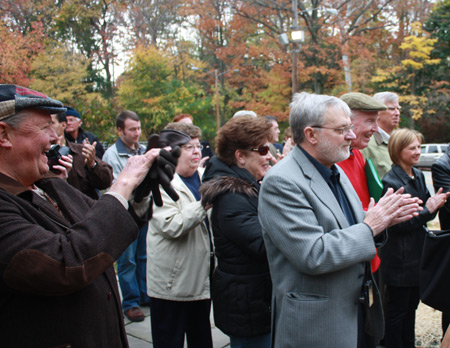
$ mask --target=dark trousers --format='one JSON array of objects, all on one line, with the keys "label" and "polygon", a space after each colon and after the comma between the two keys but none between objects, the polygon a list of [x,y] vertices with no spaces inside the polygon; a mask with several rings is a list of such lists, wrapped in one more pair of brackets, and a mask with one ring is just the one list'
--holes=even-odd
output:
[{"label": "dark trousers", "polygon": [[415,314],[420,298],[419,287],[404,287],[386,286],[385,297],[386,304],[385,305],[385,331],[384,344],[386,348],[415,348]]},{"label": "dark trousers", "polygon": [[213,348],[210,322],[209,318],[210,316],[211,300],[190,301],[186,302],[165,300],[150,297],[151,317],[151,323],[153,342],[153,348],[183,348],[185,336],[186,334],[187,343],[189,348]]}]

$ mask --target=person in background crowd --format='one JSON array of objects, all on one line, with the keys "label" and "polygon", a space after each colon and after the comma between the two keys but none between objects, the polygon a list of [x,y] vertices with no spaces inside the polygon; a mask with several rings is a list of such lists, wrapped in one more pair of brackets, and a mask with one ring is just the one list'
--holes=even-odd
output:
[{"label": "person in background crowd", "polygon": [[[441,188],[443,188],[444,192],[450,192],[450,146],[448,146],[446,153],[438,160],[432,165],[431,169],[432,177],[434,188],[436,192]],[[450,230],[450,201],[448,200],[440,210],[439,213],[440,228],[443,230]],[[443,333],[445,333],[450,324],[450,313],[444,312],[442,314],[442,327]],[[450,346],[450,339],[449,344]]]},{"label": "person in background crowd", "polygon": [[137,156],[129,161],[108,192],[97,201],[91,199],[59,178],[50,173],[45,153],[58,138],[51,125],[51,114],[65,112],[63,104],[39,92],[15,85],[0,85],[0,308],[1,346],[6,347],[107,347],[111,348],[128,347],[113,264],[116,259],[137,236],[138,226],[129,211],[127,201],[133,191],[144,178],[159,152],[156,148],[143,156]]},{"label": "person in background crowd", "polygon": [[415,312],[420,301],[419,286],[419,268],[425,236],[424,227],[426,223],[434,218],[439,208],[444,205],[449,193],[444,193],[441,187],[432,198],[426,186],[424,175],[420,170],[413,167],[418,161],[421,153],[422,134],[414,130],[406,129],[398,129],[391,134],[388,147],[390,156],[393,163],[392,168],[383,178],[384,192],[391,188],[395,190],[403,188],[405,192],[420,198],[423,203],[423,209],[419,215],[408,221],[399,224],[388,229],[388,240],[384,247],[380,249],[381,263],[381,276],[386,286],[385,291],[385,331],[384,344],[386,348],[401,347],[409,348],[415,346]]},{"label": "person in background crowd", "polygon": [[389,155],[388,148],[388,144],[389,138],[394,129],[398,127],[400,119],[400,112],[401,108],[399,104],[399,98],[397,94],[390,92],[381,92],[376,94],[372,97],[378,100],[386,106],[386,110],[378,112],[378,131],[374,133],[367,147],[361,151],[365,159],[371,158],[381,179],[391,168],[392,162]]},{"label": "person in background crowd", "polygon": [[239,116],[230,120],[219,130],[216,140],[216,156],[212,158],[203,177],[204,182],[200,189],[204,206],[213,205],[211,216],[211,226],[214,237],[214,243],[218,264],[213,276],[212,293],[215,325],[226,334],[230,336],[230,344],[232,348],[244,347],[265,348],[270,347],[271,282],[264,243],[258,218],[258,194],[261,180],[268,172],[270,155],[268,146],[271,135],[271,124],[264,119],[250,116]]},{"label": "person in background crowd", "polygon": [[210,321],[210,270],[215,266],[211,263],[213,250],[211,238],[206,223],[206,211],[200,201],[199,187],[204,169],[199,167],[201,157],[200,128],[189,123],[169,123],[160,135],[171,139],[166,144],[172,147],[181,146],[181,152],[175,174],[171,184],[181,198],[175,202],[166,193],[162,191],[163,207],[153,206],[153,217],[149,224],[147,239],[147,284],[151,307],[151,321],[153,344],[154,348],[182,348],[186,339],[189,347],[213,348]]},{"label": "person in background crowd", "polygon": [[263,116],[263,118],[270,122],[272,126],[272,135],[271,139],[269,143],[270,154],[274,157],[270,160],[270,165],[272,166],[276,164],[282,157],[281,158],[282,149],[282,145],[278,143],[279,137],[280,132],[278,123],[276,117],[267,115],[268,116]]},{"label": "person in background crowd", "polygon": [[101,143],[94,134],[83,130],[81,127],[82,123],[81,116],[78,111],[71,107],[66,106],[66,115],[67,125],[65,131],[65,135],[68,141],[82,144],[87,143],[92,144],[96,143],[95,148],[97,157],[102,158],[105,151]]},{"label": "person in background crowd", "polygon": [[263,181],[259,197],[259,216],[268,257],[273,286],[272,317],[273,336],[272,347],[329,347],[340,348],[357,347],[358,335],[358,307],[364,305],[367,315],[364,324],[371,335],[381,339],[383,332],[383,320],[381,302],[373,282],[368,263],[376,254],[374,237],[383,232],[387,226],[411,218],[419,208],[417,200],[401,194],[402,190],[394,193],[392,189],[374,206],[373,199],[366,213],[362,209],[360,200],[344,172],[334,164],[348,158],[351,141],[356,139],[350,117],[350,110],[346,103],[339,98],[302,92],[294,95],[290,113],[290,124],[296,146],[283,160],[269,171]]},{"label": "person in background crowd", "polygon": [[[201,140],[202,150],[201,152],[202,156],[202,160],[200,164],[200,167],[204,167],[207,165],[208,161],[214,154],[211,144],[205,140]],[[188,123],[193,124],[193,119],[192,115],[188,114],[179,114],[174,117],[173,122],[178,123],[178,122],[183,123]]]},{"label": "person in background crowd", "polygon": [[67,182],[93,199],[98,199],[99,197],[97,190],[103,190],[109,188],[112,182],[113,176],[112,167],[97,157],[95,155],[95,147],[96,143],[90,144],[89,143],[81,144],[73,143],[66,140],[64,130],[68,124],[64,113],[57,114],[52,114],[52,127],[58,136],[58,140],[53,143],[63,146],[68,146],[73,157],[73,165],[68,174]]},{"label": "person in background crowd", "polygon": [[[117,270],[122,296],[122,305],[124,313],[131,321],[143,321],[145,317],[139,306],[149,306],[149,297],[147,296],[146,273],[146,238],[148,227],[147,223],[141,227],[136,241],[131,244],[120,257],[117,261]],[[120,113],[116,119],[116,126],[119,133],[119,137],[113,146],[107,148],[102,160],[111,165],[113,169],[114,178],[117,178],[125,166],[128,160],[134,156],[144,154],[145,148],[139,144],[139,140],[141,133],[141,124],[138,115],[132,111],[126,110]]]},{"label": "person in background crowd", "polygon": [[293,142],[292,136],[292,132],[291,127],[289,127],[285,129],[284,137],[283,148],[282,152],[283,156],[286,156],[292,149],[295,145]]}]

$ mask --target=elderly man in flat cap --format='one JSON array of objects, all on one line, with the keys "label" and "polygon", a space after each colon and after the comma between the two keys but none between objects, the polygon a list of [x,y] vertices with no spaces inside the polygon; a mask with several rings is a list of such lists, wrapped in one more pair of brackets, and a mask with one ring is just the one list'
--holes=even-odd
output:
[{"label": "elderly man in flat cap", "polygon": [[[341,98],[349,107],[351,111],[351,119],[353,126],[353,131],[356,137],[351,141],[350,156],[345,160],[337,164],[342,168],[349,179],[358,196],[361,201],[364,212],[368,209],[371,195],[369,191],[365,169],[365,161],[360,151],[367,147],[372,136],[378,129],[378,112],[386,110],[386,106],[382,103],[374,98],[362,93],[353,92],[342,95]],[[373,338],[364,333],[360,324],[358,339],[358,347],[375,348],[378,342]],[[377,254],[371,262],[371,268],[372,272],[376,272],[380,264],[380,260]],[[362,317],[362,313],[360,313],[361,318],[359,320],[361,324],[364,321]]]},{"label": "elderly man in flat cap", "polygon": [[340,97],[349,107],[351,111],[351,119],[353,126],[353,131],[357,137],[351,141],[351,149],[349,158],[338,163],[338,164],[344,171],[350,180],[360,199],[365,211],[368,209],[370,197],[365,170],[365,161],[360,151],[367,147],[372,136],[378,129],[377,119],[379,111],[386,110],[386,106],[379,101],[363,93],[351,92]]},{"label": "elderly man in flat cap", "polygon": [[132,192],[146,176],[152,164],[158,156],[160,149],[152,149],[144,155],[131,158],[108,192],[97,201],[90,198],[49,172],[46,153],[57,136],[51,125],[51,114],[66,112],[63,104],[33,90],[13,85],[0,85],[0,305],[1,342],[3,347],[128,347],[113,263],[136,237],[138,232],[137,218],[128,211],[128,200]]}]

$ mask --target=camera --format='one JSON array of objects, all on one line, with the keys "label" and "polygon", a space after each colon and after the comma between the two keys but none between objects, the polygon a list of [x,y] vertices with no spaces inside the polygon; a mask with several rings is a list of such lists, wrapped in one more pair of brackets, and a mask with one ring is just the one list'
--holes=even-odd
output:
[{"label": "camera", "polygon": [[57,144],[53,144],[50,149],[46,154],[46,155],[48,159],[48,165],[51,171],[55,173],[59,173],[59,170],[53,168],[53,166],[57,165],[59,164],[59,160],[62,156],[66,156],[70,154],[70,148],[66,146],[61,146]]}]

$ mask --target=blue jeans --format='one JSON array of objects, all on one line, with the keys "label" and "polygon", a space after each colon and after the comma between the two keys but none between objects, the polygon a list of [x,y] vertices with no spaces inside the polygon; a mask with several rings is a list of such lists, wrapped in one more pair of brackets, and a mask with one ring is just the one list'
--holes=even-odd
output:
[{"label": "blue jeans", "polygon": [[146,237],[148,228],[148,224],[145,224],[139,231],[137,239],[131,244],[117,260],[117,270],[122,297],[122,307],[124,311],[134,307],[138,307],[142,304],[148,304],[150,300],[147,294],[146,279],[146,261],[147,257],[146,250]]},{"label": "blue jeans", "polygon": [[233,348],[270,348],[271,344],[271,333],[263,335],[250,337],[238,337],[230,336],[230,347]]}]

